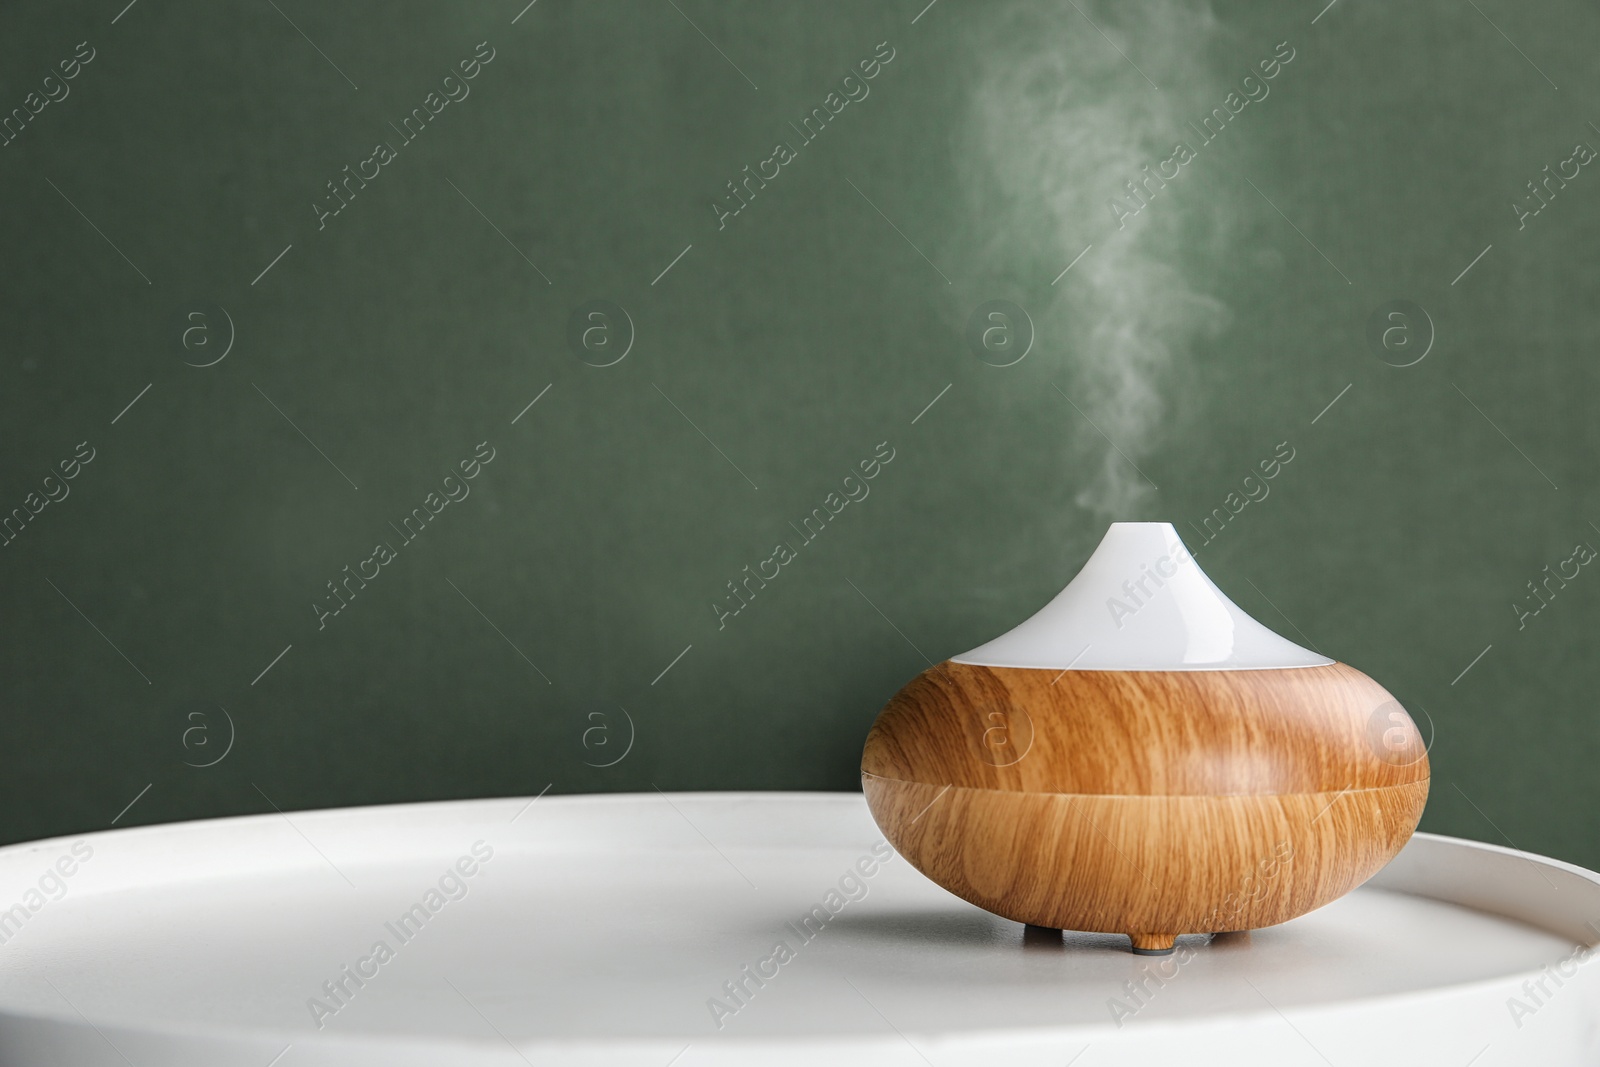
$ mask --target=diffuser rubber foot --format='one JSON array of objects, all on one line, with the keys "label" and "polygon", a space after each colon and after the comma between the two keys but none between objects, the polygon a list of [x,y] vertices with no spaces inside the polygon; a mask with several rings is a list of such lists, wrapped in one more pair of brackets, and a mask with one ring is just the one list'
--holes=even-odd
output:
[{"label": "diffuser rubber foot", "polygon": [[1174,951],[1176,934],[1137,933],[1129,935],[1132,943],[1132,953],[1140,955],[1169,955]]}]

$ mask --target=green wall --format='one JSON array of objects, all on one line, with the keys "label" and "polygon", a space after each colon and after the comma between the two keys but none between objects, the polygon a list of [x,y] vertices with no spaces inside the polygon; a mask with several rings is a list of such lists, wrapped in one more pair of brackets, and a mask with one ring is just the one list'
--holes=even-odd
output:
[{"label": "green wall", "polygon": [[[1433,735],[1434,788],[1422,826],[1598,865],[1595,692],[1600,575],[1568,558],[1600,541],[1595,408],[1600,175],[1573,146],[1599,146],[1594,9],[1580,4],[1219,4],[911,3],[713,3],[272,4],[108,0],[90,5],[11,3],[0,16],[0,108],[23,108],[0,151],[5,282],[0,298],[0,513],[55,496],[3,546],[4,839],[266,810],[551,791],[856,788],[859,747],[877,708],[913,673],[1019,622],[1070,578],[1111,519],[1172,519],[1222,589],[1270,625],[1380,679]],[[747,566],[779,574],[735,615],[727,586]],[[1549,565],[1578,571],[1535,615],[1529,587]],[[860,495],[803,544],[800,520],[846,490]],[[348,568],[376,575],[336,614],[328,585]],[[989,301],[1010,302],[1009,337],[969,328]],[[1528,181],[1575,173],[1535,216]],[[410,542],[396,528],[432,494],[439,511]],[[1283,446],[1294,456],[1269,483],[1245,478]],[[727,182],[768,174],[739,213]],[[1148,199],[1112,201],[1149,166]],[[802,117],[840,107],[808,142]]]}]

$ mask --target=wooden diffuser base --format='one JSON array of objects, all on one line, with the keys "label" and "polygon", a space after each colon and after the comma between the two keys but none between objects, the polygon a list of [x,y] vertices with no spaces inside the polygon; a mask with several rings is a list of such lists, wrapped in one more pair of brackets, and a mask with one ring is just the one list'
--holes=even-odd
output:
[{"label": "wooden diffuser base", "polygon": [[[1380,758],[1366,745],[1370,713],[1393,700],[1365,676],[1342,664],[1282,671],[1198,672],[1072,672],[1051,686],[1049,672],[971,666],[947,662],[923,674],[892,701],[870,733],[863,759],[863,788],[874,817],[896,850],[935,882],[974,904],[1022,923],[1064,929],[1128,933],[1138,949],[1169,950],[1177,934],[1235,931],[1275,925],[1334,900],[1369,878],[1410,839],[1428,795],[1427,763],[1419,747],[1396,762]],[[1011,755],[993,730],[1030,731],[1027,754],[1002,766]],[[985,709],[1033,707],[1023,728],[1017,714]]]}]

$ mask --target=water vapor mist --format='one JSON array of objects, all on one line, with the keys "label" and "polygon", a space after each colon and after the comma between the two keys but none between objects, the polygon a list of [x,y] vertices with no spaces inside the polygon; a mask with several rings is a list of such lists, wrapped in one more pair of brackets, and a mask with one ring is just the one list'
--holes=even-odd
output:
[{"label": "water vapor mist", "polygon": [[1023,0],[998,10],[993,42],[979,68],[965,143],[976,195],[1007,212],[984,257],[990,264],[1067,264],[1092,242],[1093,248],[1051,292],[1051,304],[1037,312],[1041,338],[1065,356],[1069,373],[1061,386],[1114,444],[1082,425],[1084,446],[1098,450],[1100,461],[1075,500],[1104,519],[1133,519],[1154,491],[1132,464],[1151,451],[1169,410],[1164,394],[1179,386],[1194,341],[1226,324],[1228,309],[1185,277],[1179,240],[1216,239],[1222,219],[1178,182],[1155,193],[1137,217],[1120,220],[1110,206],[1113,197],[1138,207],[1127,186],[1172,153],[1176,140],[1190,140],[1185,123],[1211,84],[1202,59],[1218,25],[1203,2],[1156,2],[1104,7],[1081,0]]}]

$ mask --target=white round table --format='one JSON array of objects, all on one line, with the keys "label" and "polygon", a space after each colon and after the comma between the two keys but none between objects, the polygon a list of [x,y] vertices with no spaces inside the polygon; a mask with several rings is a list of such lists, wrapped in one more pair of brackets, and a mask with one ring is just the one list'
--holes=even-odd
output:
[{"label": "white round table", "polygon": [[1600,1063],[1600,970],[1587,961],[1600,913],[1600,876],[1568,864],[1483,844],[1419,834],[1384,872],[1350,895],[1284,926],[1216,938],[1186,937],[1173,957],[1135,957],[1123,936],[1027,931],[945,893],[888,850],[858,794],[651,794],[481,800],[269,815],[113,831],[0,848],[0,928],[0,1063],[15,1067],[252,1067],[609,1064],[672,1067],[743,1064],[1018,1065],[1206,1064],[1341,1067]]}]

